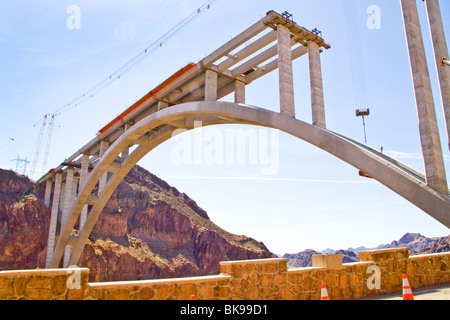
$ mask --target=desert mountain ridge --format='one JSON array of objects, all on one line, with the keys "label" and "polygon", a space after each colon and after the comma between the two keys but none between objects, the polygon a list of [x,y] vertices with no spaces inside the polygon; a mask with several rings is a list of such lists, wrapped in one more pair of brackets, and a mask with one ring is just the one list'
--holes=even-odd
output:
[{"label": "desert mountain ridge", "polygon": [[450,252],[450,236],[428,238],[418,233],[407,233],[399,239],[395,240],[388,244],[382,244],[376,247],[370,248],[360,246],[356,248],[340,249],[341,250],[327,249],[319,252],[312,249],[307,249],[297,253],[291,254],[277,255],[287,259],[288,267],[293,268],[304,267],[308,267],[312,265],[312,255],[321,254],[343,254],[343,263],[357,262],[359,259],[358,252],[361,251],[382,249],[395,248],[408,248],[410,255],[444,252]]},{"label": "desert mountain ridge", "polygon": [[[135,166],[119,185],[107,203],[93,229],[77,266],[90,268],[90,281],[115,281],[172,278],[219,274],[219,261],[260,259],[275,257],[264,244],[246,236],[232,234],[221,228],[212,222],[205,211],[191,198],[140,166]],[[0,270],[12,270],[44,268],[50,216],[50,209],[44,205],[44,187],[25,177],[14,172],[0,169]]]}]

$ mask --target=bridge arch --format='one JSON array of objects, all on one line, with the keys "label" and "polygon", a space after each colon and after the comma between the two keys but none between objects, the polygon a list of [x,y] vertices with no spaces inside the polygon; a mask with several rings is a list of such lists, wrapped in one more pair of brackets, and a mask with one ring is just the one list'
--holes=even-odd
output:
[{"label": "bridge arch", "polygon": [[[203,126],[222,124],[247,124],[277,129],[307,142],[325,151],[367,174],[421,209],[435,219],[450,228],[450,198],[448,194],[441,194],[428,186],[422,174],[373,149],[333,132],[280,113],[243,104],[213,101],[209,102],[200,101],[176,105],[151,114],[137,123],[119,137],[99,160],[81,190],[63,227],[53,255],[50,268],[58,268],[67,245],[73,245],[68,265],[77,265],[87,240],[101,212],[114,191],[130,170],[146,155],[157,146],[170,139],[175,131],[181,128],[188,130],[194,129],[194,121],[201,120]],[[82,209],[86,205],[90,205],[89,215],[77,238],[72,237],[72,231],[78,220]],[[98,198],[92,199],[91,194],[101,178],[107,171],[112,173]],[[119,164],[114,162],[124,150],[135,143],[139,146]]]}]

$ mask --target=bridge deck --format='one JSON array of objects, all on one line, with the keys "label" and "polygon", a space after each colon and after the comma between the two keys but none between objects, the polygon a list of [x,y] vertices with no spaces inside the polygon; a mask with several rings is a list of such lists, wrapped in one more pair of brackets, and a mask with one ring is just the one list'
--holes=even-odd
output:
[{"label": "bridge deck", "polygon": [[57,172],[63,172],[69,167],[79,170],[83,153],[91,156],[91,167],[94,166],[100,155],[100,145],[101,141],[112,143],[122,135],[126,129],[138,122],[147,116],[165,107],[195,101],[205,100],[206,71],[211,70],[217,73],[217,99],[220,99],[235,91],[235,82],[239,81],[246,85],[271,72],[278,68],[277,51],[277,25],[283,25],[291,31],[292,60],[297,59],[308,52],[306,45],[309,40],[316,43],[322,48],[329,49],[330,45],[326,43],[317,30],[310,31],[298,25],[292,20],[273,11],[269,11],[265,17],[212,53],[197,63],[191,63],[181,69],[142,98],[99,131],[96,137],[63,162],[56,168],[51,170],[37,181],[42,183],[48,180],[53,180]]}]

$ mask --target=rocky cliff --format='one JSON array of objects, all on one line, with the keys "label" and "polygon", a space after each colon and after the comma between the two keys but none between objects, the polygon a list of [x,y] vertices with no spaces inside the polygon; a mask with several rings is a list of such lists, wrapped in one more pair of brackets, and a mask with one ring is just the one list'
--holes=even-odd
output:
[{"label": "rocky cliff", "polygon": [[45,250],[48,232],[49,216],[49,212],[41,200],[42,194],[36,184],[25,177],[19,175],[12,171],[8,171],[0,170],[0,270],[9,269],[18,269],[35,268],[43,264],[38,262],[43,260],[42,254]]},{"label": "rocky cliff", "polygon": [[[143,168],[136,166],[118,187],[100,215],[79,262],[79,266],[91,268],[91,281],[110,281],[181,277],[214,274],[219,273],[219,261],[268,258],[274,256],[263,244],[245,236],[233,235],[214,224],[203,209],[193,200]],[[0,170],[0,270],[15,269],[42,268],[44,264],[50,212],[43,204],[43,190],[32,181],[11,171]]]}]

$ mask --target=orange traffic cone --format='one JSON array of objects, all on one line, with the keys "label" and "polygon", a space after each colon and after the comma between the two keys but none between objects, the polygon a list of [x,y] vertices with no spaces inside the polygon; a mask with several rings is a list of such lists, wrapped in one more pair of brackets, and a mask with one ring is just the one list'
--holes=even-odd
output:
[{"label": "orange traffic cone", "polygon": [[191,295],[190,300],[196,300],[196,296],[195,295]]},{"label": "orange traffic cone", "polygon": [[403,274],[403,300],[414,300],[414,297],[406,274]]},{"label": "orange traffic cone", "polygon": [[321,287],[321,300],[330,300],[330,297],[329,299],[327,288],[325,283],[323,283]]}]

